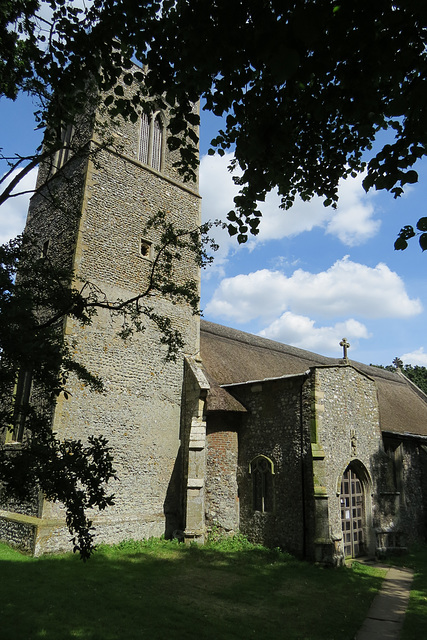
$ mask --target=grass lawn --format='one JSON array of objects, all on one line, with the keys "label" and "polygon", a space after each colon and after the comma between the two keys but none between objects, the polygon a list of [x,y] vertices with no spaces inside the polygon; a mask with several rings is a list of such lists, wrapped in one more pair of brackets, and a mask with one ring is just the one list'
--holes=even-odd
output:
[{"label": "grass lawn", "polygon": [[405,555],[397,558],[388,559],[385,561],[395,565],[408,567],[414,569],[414,578],[411,589],[409,606],[405,617],[401,640],[418,640],[427,638],[427,546],[415,548]]},{"label": "grass lawn", "polygon": [[74,555],[50,556],[36,559],[23,556],[4,545],[0,545],[0,640],[146,640],[164,640],[171,637],[181,640],[246,640],[250,638],[267,638],[271,640],[351,640],[361,625],[384,574],[381,570],[354,563],[352,568],[326,569],[298,561],[284,553],[251,546],[245,541],[233,539],[202,547],[181,545],[166,541],[129,542],[110,547],[102,546],[85,565]]}]

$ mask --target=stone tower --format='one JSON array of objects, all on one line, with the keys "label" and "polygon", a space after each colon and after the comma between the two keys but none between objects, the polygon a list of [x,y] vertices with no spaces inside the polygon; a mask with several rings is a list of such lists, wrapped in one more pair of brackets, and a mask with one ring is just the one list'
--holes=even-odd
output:
[{"label": "stone tower", "polygon": [[[97,542],[159,536],[182,526],[180,438],[181,402],[185,355],[196,356],[199,349],[199,319],[185,302],[174,304],[168,299],[155,294],[148,303],[172,320],[173,326],[181,331],[186,346],[174,362],[165,360],[166,349],[161,345],[159,329],[147,322],[145,331],[125,341],[117,335],[124,319],[101,308],[89,326],[83,326],[68,317],[64,322],[64,338],[72,346],[76,359],[104,381],[105,393],[95,394],[71,378],[69,399],[60,396],[54,409],[53,429],[62,440],[68,437],[86,439],[89,434],[106,436],[113,451],[118,480],[112,487],[116,505],[93,517]],[[126,300],[138,295],[147,283],[152,264],[158,230],[145,231],[146,220],[161,210],[179,227],[193,229],[200,224],[200,200],[197,183],[184,182],[173,165],[176,155],[168,149],[166,142],[168,113],[158,112],[151,117],[144,115],[135,123],[128,121],[118,127],[107,125],[108,144],[103,144],[91,119],[78,130],[64,129],[64,149],[57,153],[52,163],[40,167],[37,191],[31,201],[26,230],[47,253],[72,265],[76,287],[88,282],[96,291],[110,300]],[[64,515],[60,505],[42,501],[22,514],[9,507],[9,524],[24,530],[25,546],[35,554],[69,548],[69,533],[64,524]],[[183,281],[200,277],[194,262],[181,260],[176,276]],[[75,139],[81,137],[80,144],[97,153],[80,156],[71,154],[69,141]],[[52,197],[46,199],[46,189],[60,206],[52,206]]]}]

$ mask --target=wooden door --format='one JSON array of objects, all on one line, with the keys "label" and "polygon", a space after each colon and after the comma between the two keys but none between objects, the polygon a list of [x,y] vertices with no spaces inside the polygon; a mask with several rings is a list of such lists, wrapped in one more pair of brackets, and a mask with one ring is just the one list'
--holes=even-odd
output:
[{"label": "wooden door", "polygon": [[345,557],[356,557],[364,553],[364,505],[363,486],[356,473],[351,467],[348,467],[343,476],[341,484],[340,502],[341,506],[341,516],[344,551]]}]

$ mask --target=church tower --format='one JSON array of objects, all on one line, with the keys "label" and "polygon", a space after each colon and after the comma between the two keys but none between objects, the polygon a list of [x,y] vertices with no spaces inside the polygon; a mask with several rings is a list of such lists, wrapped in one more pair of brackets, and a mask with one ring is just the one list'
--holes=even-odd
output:
[{"label": "church tower", "polygon": [[[81,130],[68,127],[63,132],[64,146],[51,162],[40,167],[37,191],[31,201],[26,230],[53,259],[72,265],[75,287],[83,287],[110,301],[132,299],[146,288],[155,257],[159,229],[146,227],[147,221],[161,210],[179,229],[195,229],[200,223],[200,201],[197,182],[185,182],[173,165],[178,156],[166,144],[168,112],[158,111],[151,116],[142,115],[137,122],[122,121],[118,127],[109,122],[101,139],[92,118],[82,123]],[[106,392],[94,393],[76,379],[69,378],[69,398],[59,397],[54,410],[52,428],[61,440],[68,437],[85,441],[89,435],[104,435],[112,448],[118,479],[111,487],[116,504],[93,517],[97,542],[160,536],[182,526],[180,437],[181,403],[185,356],[197,356],[199,349],[199,319],[186,302],[171,301],[166,295],[153,294],[145,302],[159,314],[170,318],[173,327],[181,332],[185,344],[175,361],[165,360],[166,348],[160,341],[161,333],[154,323],[147,320],[144,331],[124,340],[118,335],[123,326],[123,316],[99,308],[90,325],[83,326],[68,316],[64,322],[64,338],[72,348],[75,358],[103,380]],[[42,500],[35,510],[25,515],[14,514],[15,523],[26,531],[36,554],[70,548],[62,506]],[[176,267],[175,276],[182,284],[190,279],[199,282],[199,270],[196,263],[184,257]],[[73,143],[91,150],[89,155],[72,154]],[[102,120],[98,111],[94,122]]]}]

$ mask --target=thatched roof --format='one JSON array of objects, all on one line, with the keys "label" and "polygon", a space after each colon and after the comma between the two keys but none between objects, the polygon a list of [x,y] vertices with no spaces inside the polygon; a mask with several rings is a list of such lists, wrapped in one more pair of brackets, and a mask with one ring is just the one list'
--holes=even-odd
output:
[{"label": "thatched roof", "polygon": [[[208,410],[231,411],[244,411],[243,407],[221,385],[261,380],[291,375],[301,375],[313,367],[343,364],[343,359],[326,357],[314,353],[202,320],[201,325],[201,355],[203,366],[211,386],[208,398]],[[404,376],[398,373],[390,372],[350,360],[349,363],[361,372],[375,380],[378,391],[381,427],[383,431],[427,436],[427,397]]]}]

